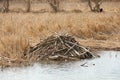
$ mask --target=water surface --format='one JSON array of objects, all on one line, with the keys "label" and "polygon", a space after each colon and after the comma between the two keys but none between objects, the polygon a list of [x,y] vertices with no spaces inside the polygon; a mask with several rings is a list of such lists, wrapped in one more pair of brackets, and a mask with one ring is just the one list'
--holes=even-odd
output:
[{"label": "water surface", "polygon": [[[33,66],[20,68],[10,68],[3,70],[5,71],[0,71],[0,80],[120,80],[120,52],[114,51],[102,51],[104,52],[100,52],[100,56],[102,57],[90,60],[85,60],[74,62],[65,63],[59,64],[34,64]],[[86,63],[85,65],[81,66],[81,65],[85,63]]]}]

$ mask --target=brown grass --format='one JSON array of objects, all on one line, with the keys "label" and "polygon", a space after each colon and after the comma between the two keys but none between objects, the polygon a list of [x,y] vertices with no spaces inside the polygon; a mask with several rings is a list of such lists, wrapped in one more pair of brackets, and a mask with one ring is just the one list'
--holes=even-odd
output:
[{"label": "brown grass", "polygon": [[[64,12],[58,13],[48,13],[50,12],[42,13],[10,13],[4,14],[0,13],[0,65],[13,66],[14,63],[15,67],[17,62],[18,66],[20,64],[26,64],[27,61],[28,65],[33,59],[31,59],[31,61],[22,58],[24,50],[28,47],[31,46],[35,45],[35,44],[40,42],[41,39],[45,39],[48,36],[58,33],[68,33],[73,35],[76,36],[77,39],[82,45],[93,48],[110,49],[120,48],[120,6],[114,4],[120,4],[120,3],[114,3],[114,2],[107,5],[106,4],[108,3],[104,3],[103,7],[105,8],[105,12],[101,13],[95,13],[89,12],[89,10],[84,11],[85,7],[81,7],[81,10],[85,12],[77,13],[73,12],[65,13]],[[69,9],[72,10],[73,8]],[[88,7],[85,8],[88,9]]]}]

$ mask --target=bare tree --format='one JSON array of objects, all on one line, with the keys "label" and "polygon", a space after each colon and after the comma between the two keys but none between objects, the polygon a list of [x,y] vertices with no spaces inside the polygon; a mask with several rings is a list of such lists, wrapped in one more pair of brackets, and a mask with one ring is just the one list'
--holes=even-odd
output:
[{"label": "bare tree", "polygon": [[59,10],[59,8],[60,0],[47,0],[52,8],[53,8],[54,12],[58,12]]},{"label": "bare tree", "polygon": [[[101,3],[102,5],[103,0],[88,0],[88,4],[91,10],[91,11],[96,12],[102,12],[103,10],[104,9],[100,8]],[[93,2],[95,6],[92,6],[92,4]]]},{"label": "bare tree", "polygon": [[27,5],[26,6],[26,12],[30,12],[31,6],[31,0],[26,0]]},{"label": "bare tree", "polygon": [[2,12],[5,13],[9,11],[9,0],[4,0],[3,3]]}]

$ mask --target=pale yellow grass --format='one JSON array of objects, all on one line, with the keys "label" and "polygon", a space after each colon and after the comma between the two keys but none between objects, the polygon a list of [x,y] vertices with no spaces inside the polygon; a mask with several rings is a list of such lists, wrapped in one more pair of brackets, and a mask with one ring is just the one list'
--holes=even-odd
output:
[{"label": "pale yellow grass", "polygon": [[[45,39],[46,37],[51,35],[53,34],[64,33],[68,33],[76,37],[76,38],[82,45],[93,48],[110,49],[120,48],[120,14],[119,10],[117,11],[111,11],[109,8],[107,12],[107,8],[108,6],[111,7],[112,9],[112,6],[109,6],[104,5],[102,6],[106,7],[106,11],[102,13],[93,13],[88,11],[79,13],[70,12],[68,13],[61,12],[59,13],[48,13],[50,12],[42,13],[14,13],[0,14],[0,65],[4,65],[11,66],[11,62],[19,64],[26,62],[24,61],[29,62],[27,57],[27,59],[21,58],[25,55],[23,54],[25,49],[36,44],[40,42],[41,39]],[[117,10],[119,8],[116,4],[114,7],[114,10]]]}]

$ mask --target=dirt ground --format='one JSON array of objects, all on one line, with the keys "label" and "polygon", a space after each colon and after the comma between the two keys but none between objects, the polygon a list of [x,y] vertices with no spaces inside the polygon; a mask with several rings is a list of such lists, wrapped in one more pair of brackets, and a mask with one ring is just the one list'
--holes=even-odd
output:
[{"label": "dirt ground", "polygon": [[[13,5],[12,4],[10,8],[11,12],[7,13],[0,13],[0,65],[8,65],[10,66],[12,62],[15,63],[15,67],[18,63],[22,64],[26,62],[30,62],[30,60],[25,60],[21,58],[25,49],[30,46],[33,46],[43,40],[47,37],[53,34],[65,34],[67,33],[72,35],[76,37],[76,38],[80,43],[82,45],[93,49],[102,50],[120,50],[120,2],[104,2],[101,7],[103,7],[104,11],[103,13],[94,13],[89,10],[89,8],[86,3],[79,3],[81,4],[75,3],[62,3],[60,9],[65,11],[66,12],[51,13],[52,10],[48,4],[34,4],[30,13],[18,12],[20,13],[12,12],[13,11],[17,11],[25,7],[21,6]],[[35,11],[42,11],[44,12],[35,13]],[[76,12],[74,11],[78,10],[81,12]],[[20,9],[18,8],[16,7],[20,7]],[[42,5],[41,6],[41,7],[38,6]]]}]

